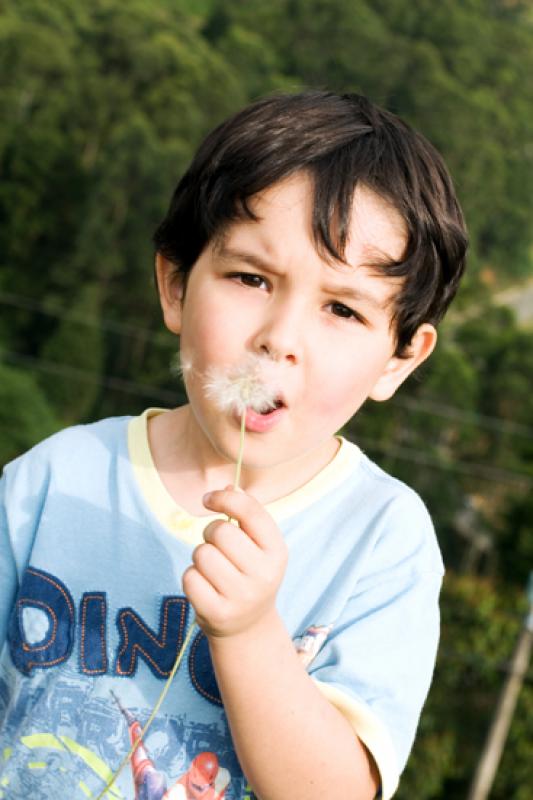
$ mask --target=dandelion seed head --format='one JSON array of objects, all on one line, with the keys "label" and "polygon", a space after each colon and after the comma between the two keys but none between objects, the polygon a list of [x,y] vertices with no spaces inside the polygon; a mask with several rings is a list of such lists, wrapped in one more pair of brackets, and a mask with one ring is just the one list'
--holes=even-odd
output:
[{"label": "dandelion seed head", "polygon": [[240,362],[227,368],[212,368],[208,370],[204,386],[206,394],[214,399],[220,410],[225,412],[234,411],[240,415],[249,407],[258,413],[265,412],[276,407],[276,399],[280,393],[275,383],[273,364],[265,358],[250,354]]},{"label": "dandelion seed head", "polygon": [[192,360],[187,357],[182,357],[178,351],[172,358],[170,364],[170,370],[172,375],[182,378],[193,369]]}]

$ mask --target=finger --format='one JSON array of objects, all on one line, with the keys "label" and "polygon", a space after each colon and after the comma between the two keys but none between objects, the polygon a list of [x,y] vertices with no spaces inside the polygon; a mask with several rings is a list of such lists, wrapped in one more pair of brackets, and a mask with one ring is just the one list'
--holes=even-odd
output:
[{"label": "finger", "polygon": [[204,618],[212,618],[220,609],[223,599],[221,596],[194,566],[190,566],[184,572],[182,578],[182,584],[184,593],[191,604],[197,617]]},{"label": "finger", "polygon": [[224,520],[216,520],[208,525],[203,532],[204,541],[216,547],[241,573],[248,574],[263,554],[261,550],[246,532]]},{"label": "finger", "polygon": [[204,543],[195,548],[192,555],[193,564],[199,572],[217,592],[225,597],[229,597],[236,589],[243,579],[242,573],[213,545],[209,543]]},{"label": "finger", "polygon": [[276,524],[270,515],[259,502],[249,494],[229,488],[221,490],[216,490],[204,496],[203,501],[206,508],[216,512],[222,513],[233,519],[237,519],[241,527],[252,540],[260,547],[265,550],[275,548],[279,543],[281,536]]}]

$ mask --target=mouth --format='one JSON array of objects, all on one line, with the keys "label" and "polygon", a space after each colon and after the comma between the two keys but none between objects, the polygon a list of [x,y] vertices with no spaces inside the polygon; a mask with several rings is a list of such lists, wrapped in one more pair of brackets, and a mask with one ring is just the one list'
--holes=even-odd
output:
[{"label": "mouth", "polygon": [[275,402],[274,407],[261,412],[256,411],[249,407],[245,411],[245,427],[248,432],[252,432],[261,433],[266,432],[274,428],[280,421],[287,409],[285,402],[279,397]]},{"label": "mouth", "polygon": [[283,399],[279,395],[274,401],[274,406],[266,409],[259,412],[262,416],[267,416],[273,413],[279,409],[284,408],[286,404]]}]

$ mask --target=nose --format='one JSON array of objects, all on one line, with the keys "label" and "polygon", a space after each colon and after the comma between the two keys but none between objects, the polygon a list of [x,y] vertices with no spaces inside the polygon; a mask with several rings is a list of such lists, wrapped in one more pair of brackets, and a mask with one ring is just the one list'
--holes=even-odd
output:
[{"label": "nose", "polygon": [[274,360],[287,362],[293,364],[299,363],[301,359],[305,326],[305,315],[302,303],[286,300],[280,300],[271,305],[265,312],[265,316],[260,319],[254,339],[253,344],[253,351],[267,355]]}]

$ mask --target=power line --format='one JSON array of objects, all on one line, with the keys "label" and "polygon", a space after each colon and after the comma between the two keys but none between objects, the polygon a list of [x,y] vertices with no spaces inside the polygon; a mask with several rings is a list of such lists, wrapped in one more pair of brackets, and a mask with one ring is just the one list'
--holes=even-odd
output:
[{"label": "power line", "polygon": [[[58,375],[116,390],[135,396],[142,397],[174,406],[179,397],[178,392],[154,388],[148,385],[122,379],[115,376],[102,377],[79,368],[5,350],[2,355],[8,362],[34,368],[42,372]],[[402,460],[429,466],[436,469],[463,474],[478,479],[525,488],[533,487],[533,478],[525,473],[514,472],[481,464],[474,464],[458,461],[446,464],[419,450],[392,445],[382,445],[366,437],[357,437],[357,443]]]},{"label": "power line", "polygon": [[431,400],[414,398],[403,396],[397,396],[392,400],[396,404],[414,410],[419,410],[429,414],[471,424],[476,427],[480,427],[533,439],[533,428],[501,418],[463,410],[452,406]]},{"label": "power line", "polygon": [[[130,323],[123,323],[99,317],[68,312],[61,304],[53,301],[45,303],[19,294],[0,292],[0,302],[24,310],[33,311],[61,319],[68,318],[73,321],[92,327],[111,331],[123,336],[135,338],[143,337],[157,346],[164,346],[166,333],[155,333],[149,329],[139,327]],[[533,428],[501,418],[462,409],[435,401],[404,396],[396,396],[392,403],[439,418],[450,419],[477,427],[533,439]]]},{"label": "power line", "polygon": [[75,379],[82,382],[113,389],[141,397],[146,397],[163,402],[175,404],[179,396],[177,391],[175,392],[155,388],[148,385],[126,380],[115,376],[102,377],[79,368],[9,351],[3,351],[1,356],[11,363],[19,364],[31,367],[40,371]]},{"label": "power line", "polygon": [[60,303],[56,301],[48,301],[44,303],[35,299],[12,293],[0,292],[0,303],[20,309],[39,313],[60,319],[65,319],[94,328],[107,330],[127,337],[136,338],[142,337],[158,346],[163,346],[165,333],[155,333],[150,329],[140,327],[131,323],[117,322],[108,318],[71,312]]},{"label": "power line", "polygon": [[418,450],[394,445],[384,445],[375,442],[366,437],[357,437],[357,443],[362,444],[379,452],[397,458],[451,472],[456,472],[476,478],[515,486],[526,489],[533,486],[533,476],[526,473],[516,472],[495,467],[490,467],[484,464],[465,462],[456,460],[447,464],[443,463],[436,458]]},{"label": "power line", "polygon": [[[455,472],[479,479],[488,480],[529,489],[533,484],[533,477],[525,473],[510,471],[484,464],[456,461],[445,464],[424,452],[412,448],[379,444],[365,437],[357,437],[359,442],[378,451],[399,459],[430,466],[442,470]],[[63,376],[113,389],[140,397],[146,397],[166,403],[174,404],[178,398],[175,392],[155,388],[148,385],[126,380],[115,376],[101,377],[82,369],[10,351],[4,351],[3,355],[9,362],[31,367],[40,371]],[[411,405],[408,401],[405,405]]]},{"label": "power line", "polygon": [[[10,351],[3,351],[2,355],[7,361],[36,369],[42,372],[59,375],[87,383],[117,390],[129,394],[175,405],[179,396],[177,392],[155,388],[148,385],[126,380],[115,376],[103,377],[79,368]],[[523,489],[533,486],[533,477],[525,473],[515,472],[482,464],[456,461],[446,464],[420,450],[393,445],[384,445],[364,437],[357,437],[357,442],[387,455],[414,463],[425,465],[442,470],[461,473],[475,478],[513,485]]]}]

